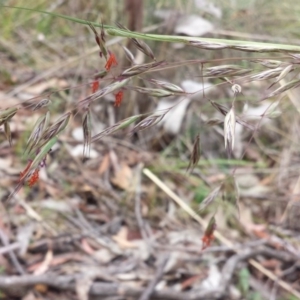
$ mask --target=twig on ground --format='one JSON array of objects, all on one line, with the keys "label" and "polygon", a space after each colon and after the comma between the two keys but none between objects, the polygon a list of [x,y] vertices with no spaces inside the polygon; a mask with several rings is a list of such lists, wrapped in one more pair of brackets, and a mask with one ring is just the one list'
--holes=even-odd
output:
[{"label": "twig on ground", "polygon": [[[21,265],[18,260],[15,254],[11,248],[8,252],[8,254],[14,266],[18,272],[18,273],[22,275],[26,274],[26,273]],[[4,232],[0,229],[0,238],[3,245],[7,247],[9,246],[9,242],[8,238]]]},{"label": "twig on ground", "polygon": [[168,261],[169,257],[170,256],[164,255],[162,258],[160,263],[157,269],[157,271],[151,282],[149,284],[139,299],[140,300],[149,300],[154,291],[157,284],[161,279],[162,278],[164,269]]},{"label": "twig on ground", "polygon": [[[227,260],[222,270],[222,280],[218,289],[211,291],[193,290],[190,292],[177,292],[169,289],[165,289],[161,291],[156,291],[155,287],[161,278],[163,273],[164,268],[168,260],[168,256],[163,256],[156,273],[146,289],[138,288],[133,288],[124,284],[112,283],[102,283],[96,282],[92,283],[89,293],[91,296],[106,297],[120,296],[127,297],[134,297],[140,300],[158,299],[163,300],[196,300],[219,299],[226,296],[228,292],[228,288],[233,277],[235,271],[241,261],[247,260],[258,255],[270,255],[275,253],[277,251],[270,252],[268,248],[262,247],[259,249],[247,249],[233,256]],[[31,275],[15,276],[0,276],[0,289],[9,294],[14,294],[17,288],[21,291],[25,290],[37,284],[43,284],[58,289],[75,291],[75,282],[81,278],[81,274],[75,275],[71,275],[59,276],[52,273],[36,276]],[[290,259],[280,253],[278,258],[286,261]]]},{"label": "twig on ground", "polygon": [[136,177],[136,183],[135,202],[135,214],[138,225],[143,239],[148,243],[149,237],[148,233],[145,226],[145,223],[142,217],[141,206],[141,174],[143,167],[142,163],[137,166]]},{"label": "twig on ground", "polygon": [[0,248],[0,255],[3,254],[7,253],[11,251],[19,249],[21,247],[20,243],[16,242],[11,244],[10,244]]},{"label": "twig on ground", "polygon": [[[203,219],[188,205],[179,197],[168,187],[155,175],[148,169],[143,169],[143,173],[159,187],[173,200],[193,218],[204,228],[208,227],[207,226],[207,222]],[[290,285],[284,281],[280,280],[275,274],[268,270],[264,267],[258,262],[250,258],[249,262],[252,266],[258,270],[270,279],[277,283],[280,286],[287,291],[300,299],[300,293],[296,290]],[[234,251],[238,253],[240,251],[237,249],[235,249],[233,243],[221,234],[219,231],[215,230],[214,234],[216,238],[229,247],[231,247]]]},{"label": "twig on ground", "polygon": [[[31,275],[15,276],[8,276],[6,277],[0,276],[0,289],[9,295],[17,295],[22,296],[22,293],[26,294],[26,289],[38,284],[42,284],[57,289],[64,290],[75,291],[75,283],[80,277],[80,275],[72,275],[60,276],[53,274],[46,274],[38,276]],[[114,283],[101,283],[97,282],[93,283],[89,291],[89,295],[101,297],[112,297],[118,295],[124,297],[132,297],[136,298],[141,296],[144,292],[144,288],[134,288],[122,284]],[[218,294],[214,293],[210,293],[208,298],[208,293],[199,293],[193,296],[188,293],[181,292],[170,290],[165,290],[163,291],[153,291],[153,293],[149,299],[162,300],[197,300],[218,299]]]}]

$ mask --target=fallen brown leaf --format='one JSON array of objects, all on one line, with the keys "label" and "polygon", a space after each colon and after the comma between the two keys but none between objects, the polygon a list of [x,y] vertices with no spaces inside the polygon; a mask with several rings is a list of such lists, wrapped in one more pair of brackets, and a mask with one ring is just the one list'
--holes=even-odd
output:
[{"label": "fallen brown leaf", "polygon": [[90,254],[90,255],[94,254],[95,251],[92,248],[88,242],[87,239],[82,239],[81,242],[82,249],[88,254]]},{"label": "fallen brown leaf", "polygon": [[44,261],[40,264],[38,268],[37,267],[33,273],[35,275],[41,275],[45,273],[48,269],[50,265],[53,258],[53,251],[49,249],[46,254],[45,257]]},{"label": "fallen brown leaf", "polygon": [[120,247],[124,249],[129,248],[137,248],[138,246],[137,244],[128,240],[128,228],[124,226],[123,225],[117,234],[112,237],[114,241],[116,241],[119,245]]},{"label": "fallen brown leaf", "polygon": [[133,173],[130,167],[124,163],[122,163],[120,167],[115,173],[115,175],[111,178],[111,182],[117,187],[123,190],[125,190],[127,191],[131,189],[132,185]]},{"label": "fallen brown leaf", "polygon": [[105,154],[99,166],[98,171],[99,175],[101,175],[105,173],[108,169],[110,165],[110,158],[109,154]]}]

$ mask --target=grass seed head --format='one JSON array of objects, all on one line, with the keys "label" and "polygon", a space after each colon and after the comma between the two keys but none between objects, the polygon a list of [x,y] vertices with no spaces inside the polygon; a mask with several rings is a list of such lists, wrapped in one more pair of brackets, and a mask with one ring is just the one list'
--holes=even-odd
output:
[{"label": "grass seed head", "polygon": [[165,62],[161,61],[158,61],[160,62],[153,62],[144,64],[136,65],[133,66],[125,70],[121,73],[120,77],[130,77],[132,76],[139,75],[152,69],[163,64]]},{"label": "grass seed head", "polygon": [[165,90],[170,91],[172,92],[182,94],[180,93],[185,93],[185,91],[181,88],[178,86],[177,85],[166,82],[153,79],[152,79],[149,81],[164,88]]},{"label": "grass seed head", "polygon": [[12,145],[12,139],[10,127],[9,123],[8,121],[4,123],[4,129],[5,135],[8,141],[10,146]]},{"label": "grass seed head", "polygon": [[135,59],[134,56],[130,50],[126,47],[122,45],[120,46],[123,48],[125,55],[125,56],[130,63],[133,64],[135,63]]},{"label": "grass seed head", "polygon": [[0,126],[6,123],[7,122],[17,113],[18,109],[18,108],[13,107],[15,108],[11,108],[1,111],[0,112]]},{"label": "grass seed head", "polygon": [[272,97],[277,96],[282,93],[286,91],[291,89],[296,88],[299,86],[300,86],[300,79],[296,79],[296,80],[291,81],[280,87],[271,93],[266,97],[263,99],[266,99]]},{"label": "grass seed head", "polygon": [[174,94],[175,93],[166,90],[160,89],[147,88],[139,87],[132,87],[132,89],[138,92],[147,94],[154,97],[164,97],[173,96]]},{"label": "grass seed head", "polygon": [[134,39],[136,38],[133,38],[131,39],[134,45],[142,52],[154,60],[156,60],[153,52],[149,46],[149,45],[144,42],[145,41]]},{"label": "grass seed head", "polygon": [[84,157],[88,157],[90,153],[91,137],[92,124],[91,120],[91,116],[89,108],[88,108],[86,112],[84,113],[82,121],[83,135],[84,139],[83,156]]},{"label": "grass seed head", "polygon": [[253,70],[249,69],[245,69],[239,66],[233,65],[219,65],[221,66],[217,66],[211,67],[206,69],[206,71],[205,75],[211,77],[215,77],[234,76],[240,76],[245,75],[251,72]]},{"label": "grass seed head", "polygon": [[95,40],[99,47],[101,52],[100,51],[100,56],[102,56],[103,55],[107,61],[107,54],[108,52],[106,48],[105,41],[104,36],[105,38],[105,33],[103,27],[103,25],[101,29],[101,34],[99,35],[96,30],[94,26],[90,23],[89,22],[89,26],[93,32],[95,37]]},{"label": "grass seed head", "polygon": [[135,115],[121,121],[114,125],[109,127],[92,137],[91,142],[96,142],[98,141],[105,136],[111,135],[119,130],[126,128],[143,116],[144,115]]},{"label": "grass seed head", "polygon": [[171,109],[168,109],[166,110],[160,114],[154,114],[147,117],[137,124],[134,127],[131,133],[134,133],[151,127],[159,123],[169,111]]},{"label": "grass seed head", "polygon": [[223,201],[227,202],[234,205],[237,209],[239,214],[239,207],[238,203],[239,199],[239,193],[238,186],[236,182],[235,177],[232,175],[228,175],[223,182],[221,186],[222,195]]},{"label": "grass seed head", "polygon": [[206,198],[202,201],[199,207],[199,211],[203,210],[210,204],[215,200],[219,193],[221,188],[221,186],[216,187],[213,191],[208,194]]},{"label": "grass seed head", "polygon": [[119,91],[115,96],[115,101],[114,105],[115,107],[119,107],[121,105],[123,98],[123,91]]},{"label": "grass seed head", "polygon": [[201,153],[200,148],[200,136],[198,133],[197,135],[194,142],[192,152],[187,170],[188,172],[189,170],[191,171],[195,168],[198,163],[199,162]]},{"label": "grass seed head", "polygon": [[32,110],[35,111],[43,107],[44,107],[48,106],[51,102],[52,101],[48,98],[44,98],[35,105]]},{"label": "grass seed head", "polygon": [[35,124],[33,129],[28,139],[25,149],[24,155],[27,156],[31,154],[32,152],[37,150],[36,147],[41,139],[44,133],[46,128],[48,127],[50,118],[50,113],[48,112],[44,115],[39,117]]},{"label": "grass seed head", "polygon": [[60,118],[53,124],[45,130],[41,139],[42,139],[46,142],[50,140],[52,138],[56,136],[62,132],[67,126],[69,122],[71,116],[71,112],[69,112],[65,114]]},{"label": "grass seed head", "polygon": [[109,52],[109,57],[105,66],[105,68],[107,71],[111,71],[110,70],[112,66],[116,66],[118,65],[115,55],[111,52]]}]

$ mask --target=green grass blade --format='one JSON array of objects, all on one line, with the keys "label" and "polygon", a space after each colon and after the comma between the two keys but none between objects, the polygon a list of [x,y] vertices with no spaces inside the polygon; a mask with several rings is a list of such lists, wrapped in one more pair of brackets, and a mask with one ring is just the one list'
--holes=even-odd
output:
[{"label": "green grass blade", "polygon": [[[59,14],[59,13],[50,12],[34,8],[21,7],[17,6],[0,5],[0,7],[6,8],[10,8],[24,10],[46,14],[51,16],[60,18],[68,20],[74,22],[86,25],[91,24],[95,26],[96,27],[102,27],[102,24],[77,18],[68,16],[68,15]],[[103,24],[103,28],[107,29],[111,28],[115,28],[114,26],[106,25]]]},{"label": "green grass blade", "polygon": [[[146,34],[135,32],[128,31],[117,28],[113,26],[103,25],[104,29],[108,29],[108,34],[115,36],[119,36],[129,38],[134,38],[166,42],[187,43],[185,44],[194,43],[199,43],[198,47],[205,49],[220,49],[219,46],[223,47],[222,49],[226,48],[250,52],[259,52],[263,53],[270,52],[300,52],[300,46],[281,44],[267,43],[247,41],[235,40],[220,39],[210,38],[194,37],[180,36],[160,35],[154,34]],[[62,18],[70,21],[86,25],[91,24],[97,27],[101,27],[102,24],[68,16],[66,15],[50,12],[33,8],[20,7],[16,6],[10,6],[2,5],[1,7],[6,8],[10,8],[26,10],[50,15],[56,17]]]}]

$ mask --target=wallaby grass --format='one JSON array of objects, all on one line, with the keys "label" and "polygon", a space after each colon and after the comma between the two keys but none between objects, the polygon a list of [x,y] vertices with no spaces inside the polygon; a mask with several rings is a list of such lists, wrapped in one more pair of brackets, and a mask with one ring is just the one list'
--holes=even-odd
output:
[{"label": "wallaby grass", "polygon": [[[18,57],[25,57],[22,62],[26,65],[34,66],[39,69],[43,60],[43,68],[48,67],[56,61],[66,57],[78,55],[78,44],[80,49],[87,49],[92,40],[91,34],[80,24],[72,23],[59,18],[53,23],[54,16],[43,16],[32,11],[28,11],[20,9],[8,9],[2,8],[4,17],[3,35],[14,42],[19,38],[12,37],[12,33],[17,27],[30,28],[25,37],[21,36],[26,42],[26,46],[22,47],[18,47]],[[263,34],[272,34],[272,24],[268,10],[272,10],[273,4],[276,13],[279,8],[284,12],[290,10],[287,3],[283,4],[280,8],[280,2],[274,1],[271,5],[267,6],[263,3],[258,4],[253,1],[252,5],[244,6],[237,3],[234,9],[226,7],[226,3],[221,1],[224,11],[224,17],[220,21],[226,30],[236,26],[248,32],[264,29]],[[265,70],[265,67],[258,64],[255,68],[250,69],[249,57],[250,58],[257,54],[251,53],[251,42],[247,47],[249,47],[250,53],[235,52],[241,55],[236,59],[241,62],[240,67],[233,65],[219,65],[204,68],[203,75],[212,80],[217,86],[225,84],[218,79],[224,76],[238,75],[247,77],[247,73],[256,71],[259,75],[251,75],[249,80],[274,78],[284,74],[285,69]],[[98,58],[94,54],[94,58],[89,58],[82,63],[81,68],[84,72],[78,75],[72,83],[70,84],[74,86],[81,83],[79,78],[88,78],[89,74],[85,71],[94,68],[95,62]],[[235,16],[241,14],[250,19],[253,17],[253,13],[259,6],[262,17],[256,22],[250,22],[255,25],[252,29],[234,22],[239,22],[240,19]],[[115,1],[111,1],[101,17],[103,24],[107,15],[111,15],[111,19],[118,19],[122,11]],[[88,93],[89,86],[84,84],[79,92],[72,89],[60,94],[65,93],[65,100]],[[191,78],[197,72],[196,78],[200,79],[201,75],[198,68],[192,64],[183,68],[186,78]],[[38,34],[43,34],[47,36],[47,43],[41,43],[28,40],[27,37],[32,36],[33,30]],[[99,4],[85,11],[80,11],[82,16],[86,15],[90,17],[98,10],[105,9]],[[286,89],[297,86],[298,82],[297,80],[284,87],[276,89],[271,96],[276,96]],[[199,54],[198,43],[195,48],[190,48],[187,54],[187,58],[194,59]],[[212,51],[201,52],[212,62],[214,62],[213,54],[221,53],[218,49],[216,52]],[[39,1],[35,3],[35,8],[42,10],[48,7],[44,1]],[[66,109],[66,106],[61,107],[58,103],[64,99],[57,99],[51,107],[57,106],[58,111],[52,111],[59,114],[61,109]],[[157,8],[169,8],[173,5],[167,1],[163,3],[155,3]],[[212,106],[207,102],[201,104],[201,108],[204,112],[213,110]],[[227,103],[232,103],[232,96],[219,99],[218,104]],[[108,29],[108,32],[113,35],[124,35],[120,30],[112,29]],[[78,1],[77,7],[69,15],[78,15],[78,10],[84,5]],[[187,50],[183,49],[179,55],[173,56],[175,62],[186,54]],[[68,5],[58,5],[57,9],[62,13],[68,10]],[[196,8],[192,5],[187,5],[185,9],[187,13]],[[174,80],[180,82],[182,76],[175,73]],[[177,0],[176,6],[181,9],[184,3]],[[236,98],[237,102],[245,100],[243,96],[238,95]],[[288,20],[283,17],[275,20],[284,23]],[[278,26],[277,34],[286,27]],[[74,29],[76,29],[76,36],[83,36],[82,40],[76,38]],[[200,46],[202,47],[209,47],[209,40],[206,44]],[[154,8],[154,4],[151,1],[147,4]],[[256,96],[252,96],[255,103],[256,97],[260,94],[258,91]],[[284,36],[287,38],[292,37],[294,33]],[[295,13],[299,10],[294,6],[293,12]],[[250,96],[246,101],[252,102]],[[113,50],[118,51],[116,47],[113,45]],[[166,55],[167,51],[158,55]],[[225,56],[228,50],[224,49]],[[18,5],[23,5],[21,0]],[[171,142],[169,147],[173,147]],[[126,33],[127,37],[131,34]],[[173,52],[173,50],[169,49],[167,50]],[[134,117],[130,122],[136,119]],[[68,107],[72,106],[71,102]],[[154,46],[154,50],[158,46]],[[237,45],[237,49],[241,48]],[[169,151],[168,148],[164,151]]]},{"label": "wallaby grass", "polygon": [[[5,18],[4,35],[6,34],[8,38],[13,38],[8,33],[13,31],[11,20],[18,19],[16,26],[27,26],[31,28],[35,28],[36,33],[47,35],[47,44],[41,43],[37,49],[36,42],[31,41],[27,42],[23,50],[26,54],[25,64],[34,65],[39,67],[41,61],[46,57],[50,57],[49,66],[52,57],[58,56],[60,60],[63,57],[78,55],[76,44],[79,42],[81,50],[87,47],[84,45],[90,43],[90,35],[82,25],[74,23],[72,24],[76,27],[72,28],[70,26],[70,22],[59,18],[57,22],[52,22],[54,16],[45,16],[37,15],[36,12],[17,9],[5,9]],[[242,78],[246,78],[244,82],[255,80],[261,80],[283,76],[287,75],[283,72],[289,73],[292,69],[292,65],[286,64],[286,67],[268,70],[265,70],[265,66],[257,64],[255,68],[250,68],[251,64],[249,61],[253,56],[251,42],[246,46],[250,53],[245,54],[244,53],[235,60],[241,61],[240,66],[236,65],[227,65],[222,64],[222,60],[220,60],[221,65],[213,65],[207,68],[203,68],[200,73],[197,66],[193,63],[189,66],[183,67],[184,71],[183,72],[185,75],[187,72],[186,78],[192,78],[193,74],[197,74],[196,78],[200,78],[202,74],[209,78],[218,85],[222,86],[224,82],[218,79],[227,76],[236,76],[238,75]],[[217,45],[210,46],[209,41],[203,43],[194,42],[191,44],[197,46],[194,48],[189,48],[190,50],[187,56],[191,59],[195,59],[199,51],[198,51],[197,47],[206,48],[210,49],[211,48],[220,47]],[[251,6],[244,7],[237,5],[235,13],[239,14],[239,13],[243,14],[247,17],[251,18],[255,6]],[[80,93],[88,93],[88,85],[84,84],[79,92],[79,93],[72,89],[68,92],[66,91],[65,99],[72,98],[80,96]],[[284,86],[276,89],[276,91],[268,95],[272,97],[280,94],[287,89],[297,86],[298,83],[297,79]],[[223,103],[232,103],[232,97],[230,96],[219,100],[218,104],[215,108],[220,110],[223,114],[227,114],[228,110],[224,110],[220,107],[217,106]],[[233,19],[231,26],[235,27],[235,15],[230,15],[229,10],[224,9],[226,17],[222,20],[225,26],[228,21]],[[82,66],[83,70],[92,68],[90,64],[94,65],[94,61],[99,58],[95,57],[84,61]],[[260,26],[267,30],[263,33],[269,33],[268,28],[269,27],[264,25],[271,20],[263,18],[259,20],[263,23],[256,22],[255,26]],[[130,33],[115,29],[108,29],[108,32],[113,35],[123,35],[130,36]],[[230,129],[230,124],[229,122],[225,128],[229,128],[228,137],[228,142],[232,144],[230,147],[233,148],[232,133],[230,131],[235,129],[233,128]],[[110,14],[113,9],[118,7],[113,0],[107,8],[106,6],[107,12],[103,15]],[[201,111],[206,112],[206,107],[210,111],[214,108],[207,102],[206,102],[201,105]],[[84,75],[81,73],[71,84],[75,86],[79,83],[80,78],[88,77],[88,74]],[[80,13],[83,15],[93,15],[94,10],[101,9],[101,7],[93,7],[92,11],[88,10]],[[35,8],[43,10],[47,5],[42,1],[36,3]],[[76,41],[73,28],[80,30],[75,33],[84,36],[83,40]],[[209,55],[208,60],[212,63],[216,60],[210,55],[214,55],[214,51],[202,52]],[[229,45],[220,46],[223,48],[229,46],[230,48],[243,49],[245,46],[242,45],[241,48],[238,44],[234,46]],[[88,131],[88,127],[86,124],[85,134],[89,136],[89,144],[92,139],[90,129]],[[117,18],[120,13],[120,9],[115,9],[114,14],[111,14],[113,18]],[[57,103],[64,99],[57,99],[54,104],[60,109],[66,109],[66,107],[61,107]],[[63,42],[57,48],[57,42],[53,44],[51,42],[57,39]],[[182,76],[176,74],[173,79],[176,81],[180,81]],[[129,117],[129,122],[127,126],[132,122],[139,119],[135,117]],[[241,98],[237,92],[236,102],[243,101],[244,97]],[[170,3],[166,2],[160,7],[166,8],[170,7]],[[179,59],[184,56],[186,51],[184,48],[179,55]],[[62,13],[68,8],[62,5],[62,7],[58,7]],[[193,5],[190,5],[185,8],[190,11],[194,9]],[[264,5],[261,6],[263,16],[268,13],[264,10]],[[259,28],[248,28],[247,31],[254,31]],[[255,52],[258,46],[259,50],[259,45],[253,45],[253,49]],[[182,7],[182,2],[178,1],[177,3],[178,7]],[[178,56],[174,55],[173,61],[176,63]],[[251,72],[256,72],[256,75],[246,75]],[[28,32],[25,38],[30,36],[33,32]],[[77,8],[78,10],[82,5],[82,3],[78,3]],[[265,49],[261,43],[262,47],[260,51],[264,52]],[[156,122],[156,119],[149,119],[152,122]],[[29,56],[28,54],[30,53],[32,49],[33,55]],[[159,54],[163,57],[167,52]],[[160,38],[153,36],[154,39],[160,40]],[[74,13],[78,13],[75,6]],[[166,40],[170,39],[174,39],[171,37],[167,37]],[[252,102],[248,96],[247,101]],[[160,115],[157,120],[158,120],[164,115]],[[101,21],[105,22],[105,16]],[[286,19],[280,19],[283,23]],[[274,51],[276,51],[276,45],[274,45]],[[253,100],[259,95],[259,91]],[[226,56],[227,49],[225,49],[224,51]],[[105,134],[111,132],[109,129]],[[148,94],[151,91],[145,90]],[[218,49],[216,53],[221,53]],[[183,38],[183,41],[189,39]],[[172,52],[174,51],[169,49],[167,50]],[[263,54],[262,59],[266,56]],[[52,59],[54,62],[57,58]],[[68,107],[72,106],[71,102]],[[71,13],[69,17],[73,17]],[[69,41],[73,41],[70,45]],[[22,54],[18,54],[18,56],[22,56]],[[287,55],[284,59],[288,59]],[[138,91],[142,91],[140,87]],[[164,73],[164,68],[161,69]],[[65,92],[62,90],[61,94]],[[184,147],[179,153],[183,151]],[[153,3],[149,4],[153,6]],[[48,66],[46,63],[46,69]],[[60,111],[56,112],[60,114]],[[193,134],[189,135],[193,137]],[[94,142],[96,139],[94,136]],[[88,147],[87,143],[85,147]],[[157,5],[159,8],[160,4]],[[98,138],[103,135],[98,136]],[[41,40],[43,40],[42,36]],[[51,53],[51,55],[47,55]],[[235,124],[234,120],[233,124]]]},{"label": "wallaby grass", "polygon": [[[97,95],[90,98],[90,85],[94,73],[105,67],[105,61],[98,56],[93,34],[86,26],[58,18],[20,9],[1,8],[1,12],[4,16],[3,38],[6,42],[1,45],[4,49],[6,57],[12,56],[14,66],[31,67],[38,74],[72,57],[78,57],[94,47],[94,52],[62,69],[58,77],[67,78],[70,88],[51,95],[50,111],[55,117],[48,120],[42,119],[38,125],[44,128],[36,146],[32,140],[24,139],[23,146],[18,143],[15,149],[30,149],[34,149],[37,156],[32,158],[32,165],[39,166],[56,141],[56,136],[73,125],[68,123],[69,114],[57,122],[59,117],[79,106],[73,122],[82,122],[85,139],[85,152],[90,146],[91,142],[98,142],[102,137],[129,127],[135,134],[131,140],[137,139],[138,131],[142,129],[153,131],[153,137],[158,133],[156,127],[148,128],[152,125],[158,123],[164,114],[151,114],[155,101],[151,96],[170,92],[170,86],[150,86],[149,78],[162,79],[177,86],[184,79],[192,79],[197,81],[210,80],[216,89],[224,89],[221,97],[210,99],[215,102],[215,107],[207,100],[212,97],[199,95],[200,100],[192,103],[192,113],[186,119],[186,127],[181,134],[162,144],[161,158],[149,165],[153,170],[168,177],[170,181],[179,182],[189,164],[189,156],[196,149],[193,145],[196,134],[200,132],[202,149],[193,155],[192,167],[201,168],[201,175],[208,176],[215,170],[225,176],[232,175],[237,167],[253,168],[261,177],[264,172],[272,173],[274,165],[278,175],[298,161],[298,142],[293,134],[297,134],[299,113],[289,101],[289,96],[285,96],[288,91],[299,86],[298,71],[299,57],[291,53],[299,51],[292,41],[298,34],[285,24],[298,23],[300,5],[291,1],[272,1],[267,4],[259,1],[253,1],[244,6],[238,1],[234,8],[228,6],[227,1],[215,1],[224,6],[224,17],[218,21],[222,29],[237,33],[260,34],[273,44],[267,46],[273,48],[271,53],[262,45],[251,42],[237,43],[225,38],[219,41],[194,39],[187,37],[176,38],[194,46],[176,50],[170,46],[162,47],[163,43],[177,39],[171,36],[148,35],[149,43],[157,59],[157,65],[149,59],[145,75],[139,68],[133,69],[127,66],[117,69],[116,76],[121,75],[120,80],[106,81]],[[89,106],[97,106],[99,98],[105,94],[112,94],[130,84],[124,78],[126,71],[145,79],[140,86],[131,85],[129,90],[125,91],[124,101],[132,90],[139,92],[150,101],[149,113],[139,116],[141,109],[138,104],[127,113],[125,122],[117,113],[113,124],[108,119],[109,104],[104,104],[107,111],[99,113],[108,127],[104,131],[98,130],[93,134],[91,118],[96,118]],[[54,11],[65,15],[99,23],[99,11],[101,11],[101,20],[104,24],[111,25],[117,20],[125,24],[121,7],[117,1],[83,3],[79,0],[77,6],[72,11],[67,3],[57,7]],[[227,144],[230,153],[234,148],[233,141],[236,121],[246,127],[243,141],[253,153],[243,153],[235,159],[227,160],[223,137],[216,134],[202,119],[198,128],[188,120],[195,120],[200,113],[211,116],[217,112],[220,122],[214,126],[223,131],[224,116],[227,124],[226,128]],[[258,106],[267,98],[278,102],[283,112],[277,117],[277,121],[271,125],[255,127],[261,121],[249,122],[244,121],[242,107],[245,102]],[[191,171],[191,179],[184,179],[183,189],[187,193],[192,192],[195,197],[191,197],[191,206],[198,207],[198,202],[203,203],[213,188],[205,185],[197,172]],[[219,181],[230,207],[226,209],[225,219],[233,224],[232,216],[236,210],[236,201],[232,195],[235,189],[232,182],[226,187]],[[113,36],[123,36],[143,39],[143,35],[116,28],[108,28],[107,32]],[[172,8],[173,1],[149,1],[146,5],[150,8]],[[176,1],[176,7],[190,14],[195,8],[191,5],[184,5],[185,1]],[[297,171],[280,177],[283,186],[298,176]],[[125,55],[117,43],[108,48],[119,58]],[[58,176],[62,188],[67,193],[73,190],[69,182]],[[37,1],[35,8],[42,10],[50,9],[46,1]],[[4,68],[4,77],[14,78],[13,70]],[[229,90],[235,84],[240,84],[243,94]],[[272,43],[278,38],[285,37],[284,47]],[[287,149],[290,153],[282,168],[282,154]],[[153,17],[146,16],[146,25],[152,25]],[[165,66],[158,62],[165,58],[169,64]],[[12,4],[19,6],[28,5],[26,1]],[[264,119],[268,117],[263,113],[259,118]],[[277,82],[270,90],[269,87],[273,82]],[[16,82],[22,82],[22,74]],[[207,202],[214,201],[215,194]],[[176,67],[178,62],[182,62],[182,66]],[[257,10],[262,17],[257,18]],[[9,80],[5,88],[10,88]],[[61,156],[60,162],[67,158]],[[195,60],[188,64],[186,60]],[[150,142],[145,146],[150,148]],[[229,78],[226,83],[224,77]],[[286,81],[280,86],[282,80]]]}]

